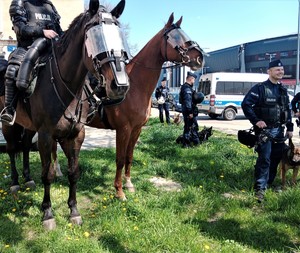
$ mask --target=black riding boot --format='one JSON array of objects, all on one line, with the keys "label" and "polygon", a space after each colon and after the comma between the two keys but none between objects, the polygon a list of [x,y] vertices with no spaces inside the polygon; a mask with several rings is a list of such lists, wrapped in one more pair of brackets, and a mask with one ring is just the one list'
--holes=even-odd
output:
[{"label": "black riding boot", "polygon": [[10,79],[6,79],[5,94],[5,107],[1,115],[1,119],[2,123],[10,126],[14,124],[15,119],[16,115],[15,109],[17,104],[17,89],[15,86],[14,81]]},{"label": "black riding boot", "polygon": [[32,44],[26,53],[23,61],[18,72],[17,80],[16,82],[16,86],[19,90],[23,91],[27,89],[29,87],[30,77],[31,74],[36,62],[44,48],[46,47],[47,43],[47,42],[46,38],[39,38]]}]

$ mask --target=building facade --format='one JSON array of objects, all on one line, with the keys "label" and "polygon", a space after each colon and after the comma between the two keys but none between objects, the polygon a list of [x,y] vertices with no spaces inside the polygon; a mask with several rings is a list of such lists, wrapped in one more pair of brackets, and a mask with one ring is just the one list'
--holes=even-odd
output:
[{"label": "building facade", "polygon": [[[16,42],[16,37],[14,32],[12,29],[12,25],[9,14],[9,7],[12,1],[13,0],[0,0],[0,53],[4,54],[6,59],[9,53],[15,48]],[[77,16],[84,11],[85,0],[52,0],[52,1],[61,17],[61,26],[63,30],[66,30],[76,16]]]},{"label": "building facade", "polygon": [[[267,73],[268,62],[279,58],[284,64],[285,74],[282,82],[290,88],[295,88],[296,82],[297,49],[298,38],[298,34],[289,35],[265,39],[248,43],[210,52],[205,57],[205,66],[200,70],[196,71],[199,77],[203,74],[217,72],[265,73]],[[161,78],[165,75],[168,79],[168,84],[171,90],[179,90],[180,85],[184,83],[187,72],[190,68],[177,66],[170,64],[168,64],[163,67]],[[198,77],[195,82],[195,86],[197,87]]]},{"label": "building facade", "polygon": [[283,83],[293,87],[296,83],[296,75],[297,51],[298,35],[296,34],[289,35],[271,38],[243,44],[228,48],[223,49],[209,53],[209,56],[205,58],[206,66],[206,73],[219,72],[219,71],[228,72],[267,73],[268,63],[273,60],[280,59],[284,65],[285,73]]}]

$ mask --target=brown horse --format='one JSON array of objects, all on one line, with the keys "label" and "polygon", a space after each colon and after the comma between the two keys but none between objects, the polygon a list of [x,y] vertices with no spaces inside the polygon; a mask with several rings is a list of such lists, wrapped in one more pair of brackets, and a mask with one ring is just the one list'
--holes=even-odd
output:
[{"label": "brown horse", "polygon": [[[76,191],[79,174],[78,162],[79,152],[85,136],[84,125],[87,115],[87,111],[82,111],[82,104],[81,95],[85,77],[88,71],[105,80],[107,93],[110,98],[118,98],[127,92],[128,87],[119,84],[126,79],[127,75],[125,71],[124,42],[118,24],[117,19],[124,10],[125,1],[123,0],[109,13],[105,11],[103,7],[99,8],[99,0],[90,0],[89,9],[75,18],[69,28],[58,42],[53,42],[52,55],[43,67],[40,67],[35,89],[32,95],[26,99],[22,98],[18,99],[16,122],[19,126],[26,128],[28,133],[38,131],[38,144],[42,165],[42,181],[44,185],[44,196],[42,204],[44,227],[51,230],[56,226],[51,207],[50,188],[55,176],[51,156],[52,148],[57,141],[61,146],[68,160],[69,197],[68,204],[70,211],[70,221],[76,224],[81,224],[82,220],[77,208]],[[12,147],[12,128],[3,125],[3,132],[8,143],[8,147]],[[110,35],[107,31],[111,29],[117,35],[111,45],[105,42],[112,42]],[[116,45],[124,48],[112,48]],[[11,176],[16,176],[14,171]],[[109,29],[106,25],[112,25]],[[1,97],[2,103],[5,98]]]},{"label": "brown horse", "polygon": [[126,182],[125,187],[134,192],[134,187],[131,182],[130,171],[132,165],[134,148],[139,137],[142,128],[149,119],[151,108],[151,95],[155,88],[164,62],[169,61],[182,64],[190,67],[194,70],[202,67],[203,61],[203,53],[198,44],[189,39],[180,27],[182,21],[182,17],[174,24],[174,17],[172,13],[163,29],[156,34],[134,58],[130,62],[126,67],[130,80],[130,89],[127,94],[125,99],[120,105],[105,107],[104,112],[106,120],[103,120],[97,115],[92,122],[87,125],[97,128],[107,128],[116,130],[116,174],[114,184],[116,191],[116,196],[121,199],[126,199],[125,195],[122,188],[122,170],[125,164],[125,178]]}]

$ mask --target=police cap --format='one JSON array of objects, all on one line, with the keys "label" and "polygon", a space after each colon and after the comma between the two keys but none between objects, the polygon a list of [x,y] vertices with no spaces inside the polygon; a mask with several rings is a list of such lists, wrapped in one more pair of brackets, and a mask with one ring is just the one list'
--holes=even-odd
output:
[{"label": "police cap", "polygon": [[197,76],[196,74],[191,72],[187,72],[187,77],[189,77],[190,76],[195,78],[196,80]]},{"label": "police cap", "polygon": [[273,67],[283,67],[283,65],[281,61],[279,60],[274,60],[275,61],[271,61],[269,64],[268,70],[269,69]]}]

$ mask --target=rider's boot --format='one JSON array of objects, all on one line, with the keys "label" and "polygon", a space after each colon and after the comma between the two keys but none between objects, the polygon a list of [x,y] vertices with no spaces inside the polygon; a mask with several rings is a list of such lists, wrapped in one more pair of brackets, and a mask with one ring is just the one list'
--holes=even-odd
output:
[{"label": "rider's boot", "polygon": [[2,123],[7,125],[12,126],[14,123],[16,115],[16,111],[15,110],[17,103],[17,88],[15,87],[14,80],[10,79],[6,79],[5,96],[5,107],[1,115],[1,119]]},{"label": "rider's boot", "polygon": [[35,40],[26,53],[23,61],[18,72],[17,81],[16,80],[16,85],[19,90],[24,91],[29,87],[30,80],[30,76],[34,67],[36,62],[44,48],[46,47],[47,43],[47,42],[46,38],[40,38],[36,40]]}]

